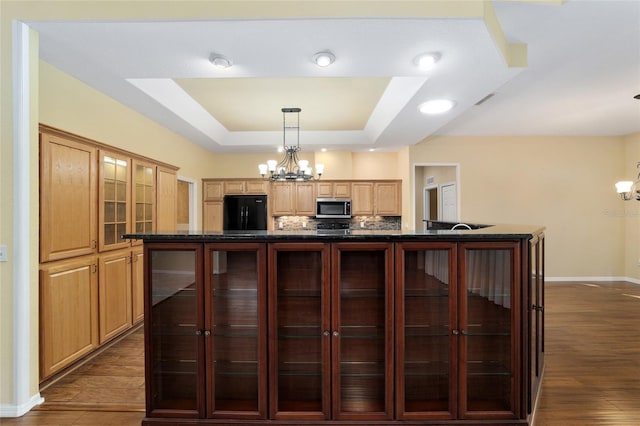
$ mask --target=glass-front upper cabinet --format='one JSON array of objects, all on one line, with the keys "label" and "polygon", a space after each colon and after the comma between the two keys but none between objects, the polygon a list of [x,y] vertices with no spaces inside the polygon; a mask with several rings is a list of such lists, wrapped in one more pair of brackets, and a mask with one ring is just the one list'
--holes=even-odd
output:
[{"label": "glass-front upper cabinet", "polygon": [[261,243],[206,244],[205,319],[210,334],[206,339],[207,401],[207,417],[218,417],[242,419],[265,419],[267,414],[267,382],[266,269],[266,245]]},{"label": "glass-front upper cabinet", "polygon": [[393,245],[385,243],[332,243],[332,325],[331,329],[332,361],[332,410],[334,419],[362,420],[391,419],[393,415],[394,384],[393,323]]},{"label": "glass-front upper cabinet", "polygon": [[457,327],[456,308],[457,290],[456,243],[437,242],[433,243],[403,243],[398,245],[396,253],[397,263],[396,308],[396,393],[396,410],[398,418],[410,420],[441,419],[451,419],[456,417],[456,391]]},{"label": "glass-front upper cabinet", "polygon": [[330,385],[331,381],[330,358],[330,346],[333,338],[330,329],[330,294],[329,245],[321,243],[274,243],[269,245],[269,310],[270,418],[294,420],[330,419]]},{"label": "glass-front upper cabinet", "polygon": [[122,235],[130,231],[129,221],[130,215],[130,158],[104,151],[100,151],[99,184],[99,251],[121,248],[129,246],[129,241],[121,238]]},{"label": "glass-front upper cabinet", "polygon": [[[155,231],[155,190],[156,186],[155,181],[155,166],[136,160],[132,160],[133,179],[132,210],[132,223],[133,232],[138,233],[150,233]],[[142,244],[141,240],[134,240],[132,244]]]},{"label": "glass-front upper cabinet", "polygon": [[198,418],[204,413],[204,343],[202,289],[202,245],[185,243],[176,244],[146,243],[145,248],[145,276],[148,281],[148,293],[145,303],[146,379],[147,385],[146,403],[148,415],[156,417],[168,416]]},{"label": "glass-front upper cabinet", "polygon": [[459,318],[460,338],[460,405],[459,413],[462,418],[515,418],[519,410],[519,402],[516,397],[516,386],[519,386],[521,373],[516,367],[515,356],[521,352],[520,347],[519,335],[514,329],[517,319],[513,308],[520,299],[520,247],[518,243],[504,242],[460,243],[459,259],[461,266],[460,270],[465,272],[460,278]]}]

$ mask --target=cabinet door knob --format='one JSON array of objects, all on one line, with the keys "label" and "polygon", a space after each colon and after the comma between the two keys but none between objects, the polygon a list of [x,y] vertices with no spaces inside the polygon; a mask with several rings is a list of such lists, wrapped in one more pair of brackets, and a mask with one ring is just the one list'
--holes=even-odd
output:
[{"label": "cabinet door knob", "polygon": [[209,330],[208,330],[204,331],[204,333],[205,337],[209,337],[211,333]]},{"label": "cabinet door knob", "polygon": [[454,335],[458,335],[459,333],[459,331],[455,329],[453,331],[452,329],[452,334]]},{"label": "cabinet door knob", "polygon": [[200,336],[202,334],[201,330],[196,330],[195,333],[196,336]]},{"label": "cabinet door knob", "polygon": [[334,331],[333,334],[334,337],[338,337],[339,336],[339,332],[338,331]]},{"label": "cabinet door knob", "polygon": [[330,336],[330,332],[328,331],[324,331],[323,334],[323,336],[327,337]]}]

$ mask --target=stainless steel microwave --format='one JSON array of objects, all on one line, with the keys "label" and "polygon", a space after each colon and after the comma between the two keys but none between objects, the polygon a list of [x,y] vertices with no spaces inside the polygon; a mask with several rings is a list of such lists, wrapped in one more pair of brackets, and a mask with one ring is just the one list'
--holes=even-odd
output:
[{"label": "stainless steel microwave", "polygon": [[343,198],[316,198],[316,218],[351,218],[351,199]]}]

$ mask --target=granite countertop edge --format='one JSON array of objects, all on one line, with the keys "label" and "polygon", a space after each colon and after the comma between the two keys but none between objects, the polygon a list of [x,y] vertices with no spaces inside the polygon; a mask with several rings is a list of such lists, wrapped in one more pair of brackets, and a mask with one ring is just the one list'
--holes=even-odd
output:
[{"label": "granite countertop edge", "polygon": [[176,232],[130,233],[124,234],[122,238],[142,240],[150,242],[155,241],[236,241],[323,240],[362,241],[370,240],[385,241],[436,240],[446,240],[517,239],[530,238],[543,232],[545,227],[532,225],[492,225],[478,229],[465,230],[430,230],[422,231],[400,230],[364,230],[334,231],[330,232],[311,230],[237,231],[207,232],[191,231]]}]

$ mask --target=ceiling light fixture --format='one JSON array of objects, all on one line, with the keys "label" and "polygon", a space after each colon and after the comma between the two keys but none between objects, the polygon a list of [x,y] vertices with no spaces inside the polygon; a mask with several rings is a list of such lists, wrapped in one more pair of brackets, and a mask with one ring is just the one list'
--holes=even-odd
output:
[{"label": "ceiling light fixture", "polygon": [[455,106],[455,102],[450,100],[444,99],[436,99],[434,100],[430,100],[423,103],[418,106],[419,111],[424,114],[438,114],[446,112],[450,110]]},{"label": "ceiling light fixture", "polygon": [[215,53],[211,53],[209,60],[213,66],[219,69],[224,69],[229,68],[232,64],[231,60],[227,58],[223,55]]},{"label": "ceiling light fixture", "polygon": [[433,68],[441,56],[437,53],[424,53],[415,57],[413,63],[422,70],[425,71],[429,70]]},{"label": "ceiling light fixture", "polygon": [[[640,201],[640,173],[639,173],[636,181],[620,181],[615,184],[616,190],[620,194],[622,199],[625,201],[635,200]],[[636,167],[640,169],[640,163],[639,161]]]},{"label": "ceiling light fixture", "polygon": [[315,64],[320,67],[326,67],[332,64],[335,60],[335,56],[331,51],[325,50],[327,51],[322,51],[315,54],[312,59]]},{"label": "ceiling light fixture", "polygon": [[[266,164],[258,164],[260,174],[264,179],[269,173],[269,179],[283,181],[291,180],[300,181],[306,181],[314,178],[311,167],[309,167],[309,160],[298,160],[298,152],[300,152],[299,135],[300,126],[299,123],[299,115],[302,108],[282,108],[283,118],[283,140],[282,151],[284,155],[281,161],[272,160],[268,160]],[[324,164],[316,164],[317,179],[319,180],[324,171]],[[295,144],[287,145],[287,136],[290,138],[295,138]]]}]

